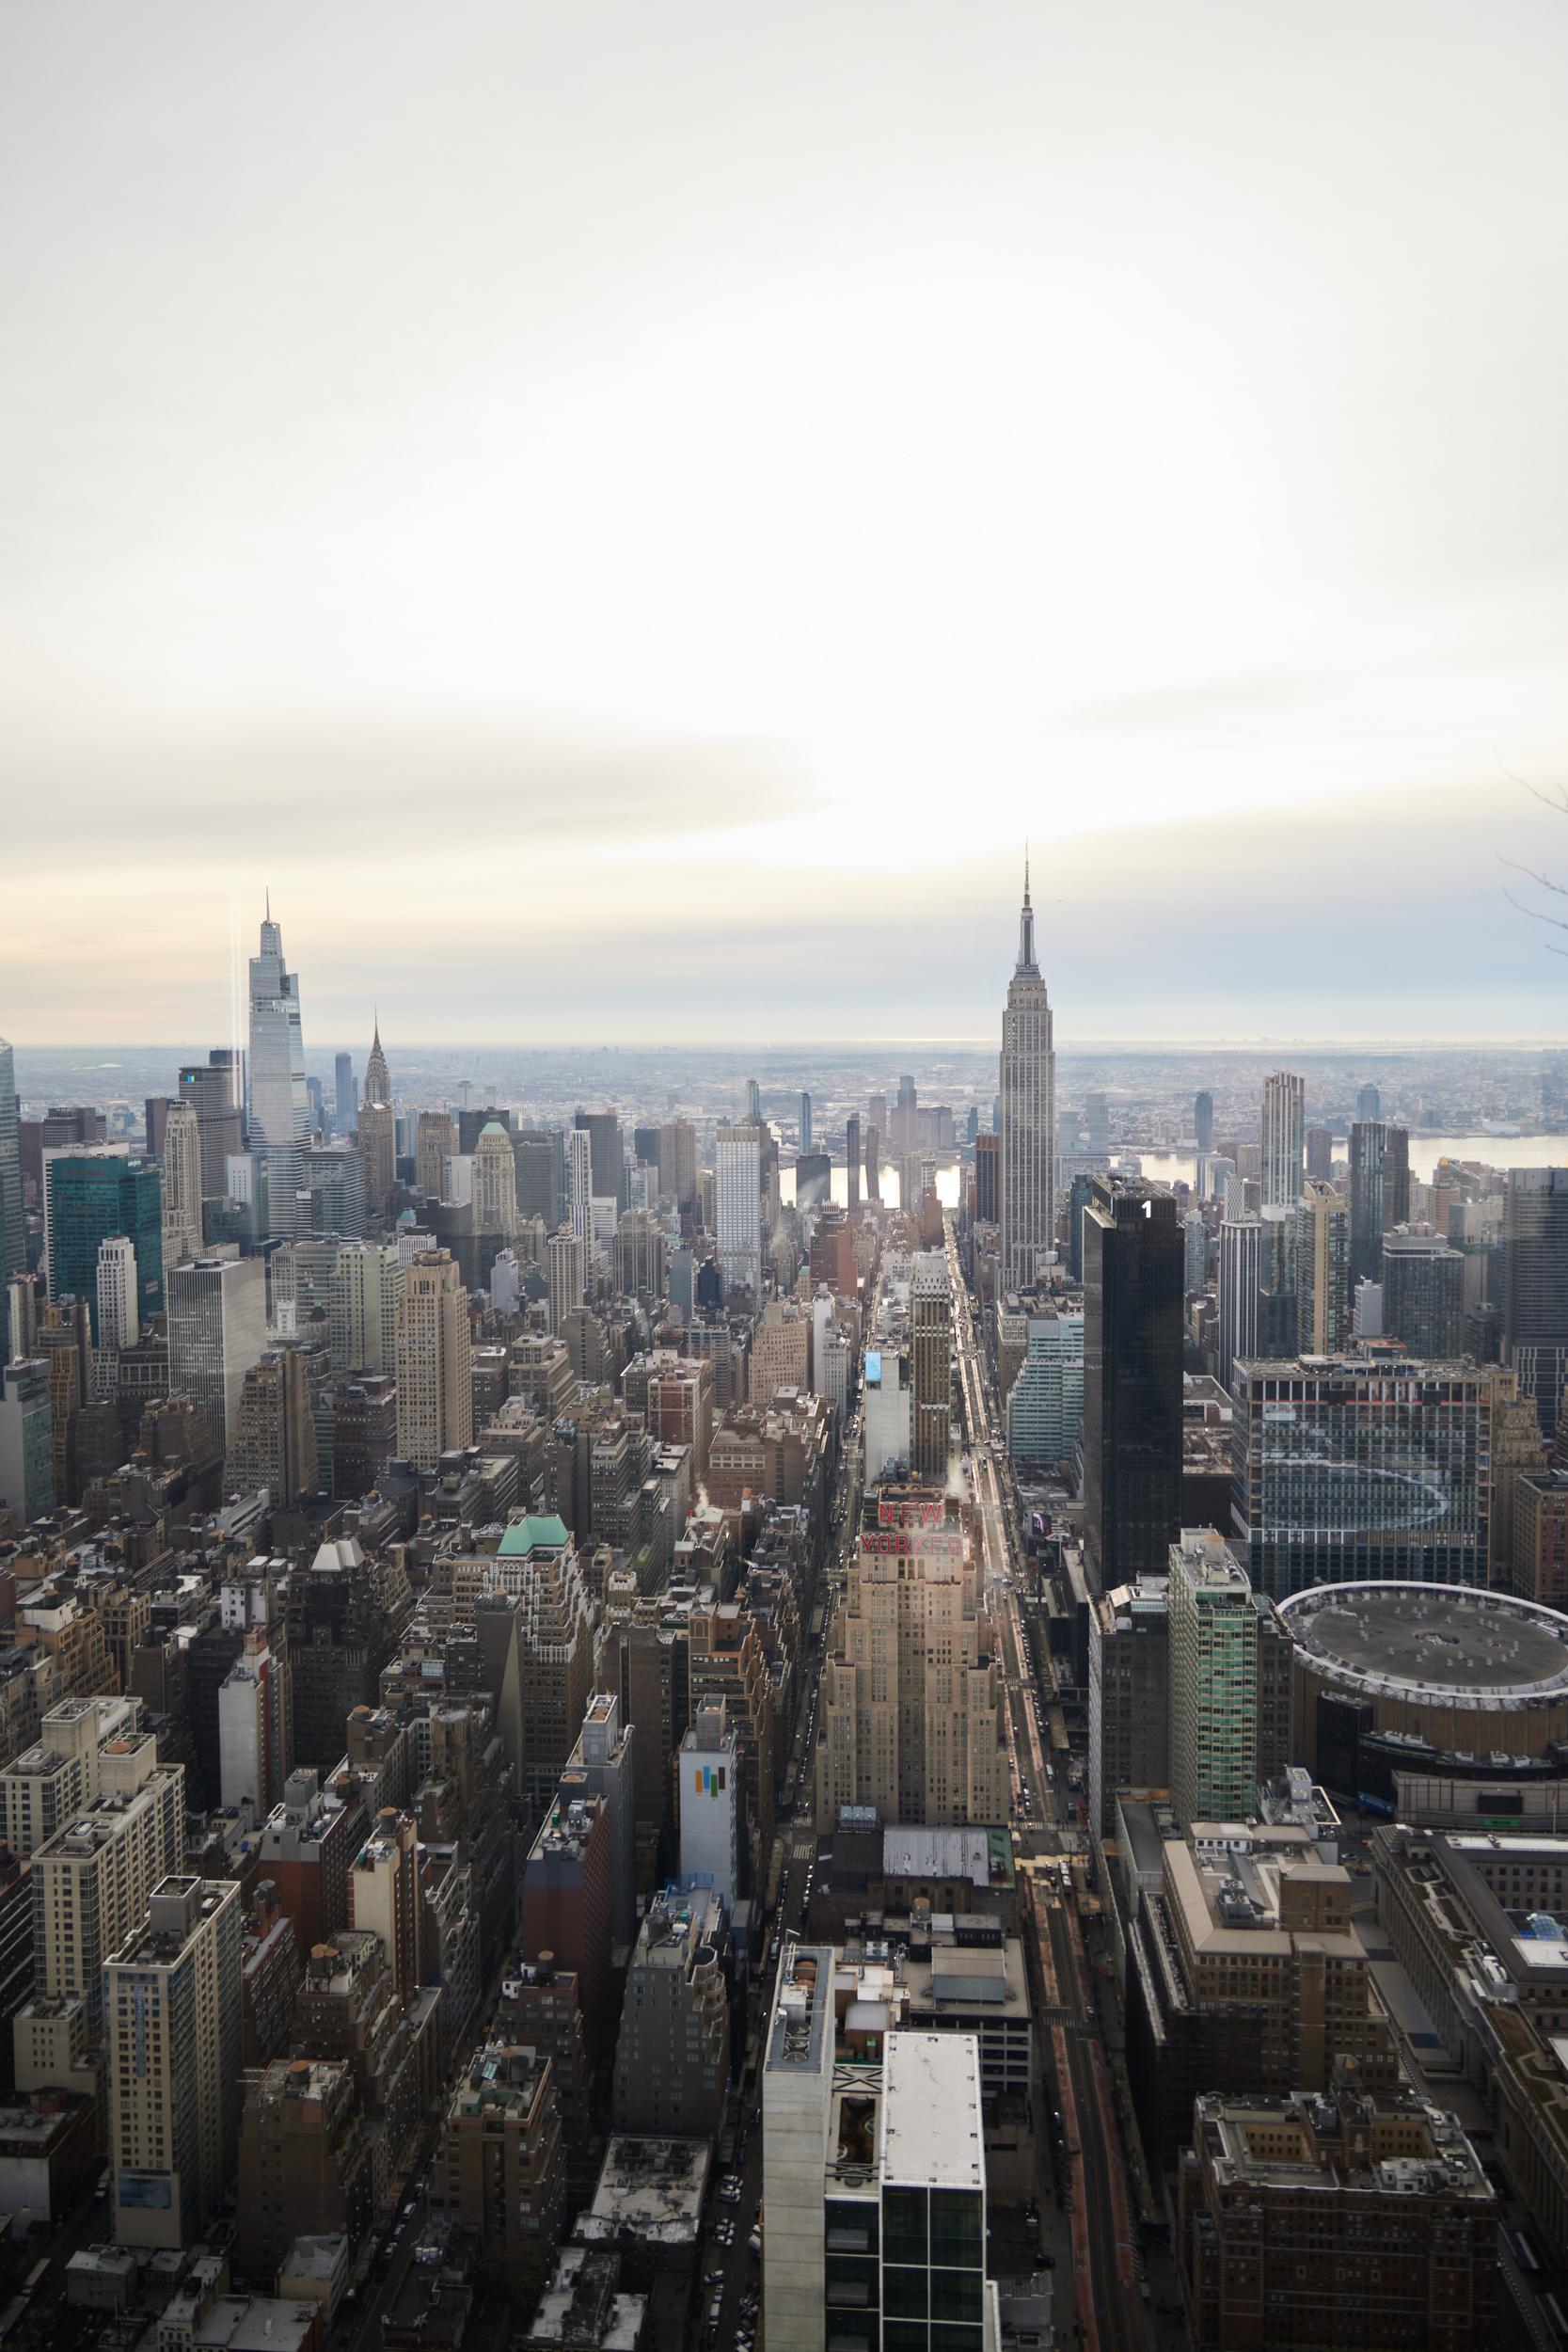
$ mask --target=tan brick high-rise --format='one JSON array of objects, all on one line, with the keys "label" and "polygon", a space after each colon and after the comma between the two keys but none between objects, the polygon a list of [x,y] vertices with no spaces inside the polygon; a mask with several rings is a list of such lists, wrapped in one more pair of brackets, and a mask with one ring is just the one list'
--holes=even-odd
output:
[{"label": "tan brick high-rise", "polygon": [[467,1303],[459,1268],[447,1251],[418,1252],[407,1267],[397,1322],[398,1438],[400,1453],[420,1469],[434,1468],[442,1453],[468,1446],[472,1436],[471,1349]]},{"label": "tan brick high-rise", "polygon": [[823,1678],[815,1772],[817,1821],[834,1822],[842,1805],[875,1805],[885,1821],[941,1825],[1003,1822],[1007,1817],[1008,1788],[1002,1683],[990,1622],[979,1613],[971,1535],[957,1500],[926,1488],[880,1490],[870,1498],[850,1569],[847,1600],[835,1617]]}]

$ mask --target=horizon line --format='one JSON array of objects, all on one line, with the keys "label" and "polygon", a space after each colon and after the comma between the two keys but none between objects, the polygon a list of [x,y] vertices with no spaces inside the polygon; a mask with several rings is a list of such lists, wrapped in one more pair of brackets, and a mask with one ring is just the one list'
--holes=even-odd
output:
[{"label": "horizon line", "polygon": [[[641,1051],[850,1051],[860,1048],[938,1046],[997,1050],[993,1035],[887,1034],[855,1037],[648,1038],[620,1041],[601,1038],[503,1038],[407,1037],[390,1050],[632,1053]],[[1489,1034],[1341,1033],[1315,1036],[1275,1033],[1257,1036],[1168,1036],[1124,1034],[1081,1036],[1053,1047],[1056,1057],[1081,1050],[1250,1051],[1289,1049],[1307,1052],[1418,1048],[1440,1051],[1510,1047],[1568,1051],[1560,1031],[1534,1033]],[[175,1053],[199,1047],[198,1040],[99,1040],[27,1041],[13,1036],[1,1040],[16,1051],[34,1053],[65,1052]],[[354,1045],[329,1036],[305,1052],[353,1051]]]}]

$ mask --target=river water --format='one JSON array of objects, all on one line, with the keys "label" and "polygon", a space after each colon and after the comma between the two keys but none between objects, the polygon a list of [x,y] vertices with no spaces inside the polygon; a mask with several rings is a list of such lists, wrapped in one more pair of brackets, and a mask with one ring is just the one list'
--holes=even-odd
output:
[{"label": "river water", "polygon": [[[1412,1129],[1409,1138],[1411,1174],[1422,1183],[1431,1183],[1435,1163],[1442,1157],[1475,1161],[1500,1168],[1568,1164],[1568,1138],[1561,1136],[1504,1136],[1435,1135]],[[1136,1151],[1145,1178],[1159,1184],[1194,1183],[1196,1155],[1193,1152]],[[956,1164],[937,1168],[938,1195],[947,1207],[958,1205],[961,1171]],[[840,1206],[847,1206],[847,1168],[840,1163],[831,1169],[831,1199]],[[896,1163],[891,1168],[884,1159],[879,1169],[882,1200],[895,1205],[897,1197]],[[780,1172],[782,1197],[786,1202],[794,1199],[794,1170],[784,1167]]]}]

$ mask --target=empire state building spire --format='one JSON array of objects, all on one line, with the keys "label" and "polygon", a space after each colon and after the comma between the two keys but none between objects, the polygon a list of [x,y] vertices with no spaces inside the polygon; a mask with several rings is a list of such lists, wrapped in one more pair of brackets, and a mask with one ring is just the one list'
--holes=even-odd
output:
[{"label": "empire state building spire", "polygon": [[1030,898],[1028,850],[1026,842],[1024,887],[1020,924],[1020,941],[1016,973],[1021,976],[1038,976],[1038,969],[1035,948],[1034,919]]},{"label": "empire state building spire", "polygon": [[1003,1279],[1008,1288],[1030,1293],[1044,1269],[1044,1254],[1055,1245],[1055,1119],[1053,1015],[1037,959],[1027,850],[1016,969],[1007,990],[999,1067],[1000,1120],[1000,1197]]}]

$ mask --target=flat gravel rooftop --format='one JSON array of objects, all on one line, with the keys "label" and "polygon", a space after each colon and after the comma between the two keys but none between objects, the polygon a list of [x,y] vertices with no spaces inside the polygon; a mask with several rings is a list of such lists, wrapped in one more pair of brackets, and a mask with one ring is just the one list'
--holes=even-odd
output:
[{"label": "flat gravel rooftop", "polygon": [[1568,1623],[1560,1635],[1537,1614],[1514,1610],[1505,1598],[1458,1595],[1449,1588],[1370,1585],[1354,1599],[1339,1596],[1309,1613],[1310,1594],[1298,1597],[1284,1612],[1292,1631],[1308,1647],[1359,1674],[1404,1679],[1430,1686],[1501,1691],[1537,1685],[1568,1676]]}]

